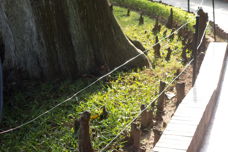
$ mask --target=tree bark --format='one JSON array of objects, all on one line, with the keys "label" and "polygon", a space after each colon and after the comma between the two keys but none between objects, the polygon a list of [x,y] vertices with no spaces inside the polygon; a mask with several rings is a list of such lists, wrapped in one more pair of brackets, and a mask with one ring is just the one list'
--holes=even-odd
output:
[{"label": "tree bark", "polygon": [[[116,21],[110,9],[106,0],[20,0],[0,0],[0,31],[2,35],[5,46],[5,56],[4,69],[13,73],[18,71],[26,77],[33,79],[36,78],[43,79],[69,78],[73,79],[82,74],[87,73],[92,73],[98,70],[103,65],[108,66],[109,69],[113,69],[131,58],[142,52],[132,45],[123,33],[120,27]],[[142,54],[134,61],[127,65],[127,68],[132,68],[145,66],[149,66],[149,62],[144,54]]]}]

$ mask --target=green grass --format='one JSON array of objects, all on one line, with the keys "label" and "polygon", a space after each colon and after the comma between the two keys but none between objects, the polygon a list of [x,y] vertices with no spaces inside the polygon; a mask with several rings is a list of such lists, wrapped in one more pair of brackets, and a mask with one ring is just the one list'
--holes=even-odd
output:
[{"label": "green grass", "polygon": [[[137,40],[141,42],[143,45],[148,51],[148,56],[152,63],[158,65],[155,63],[164,64],[169,64],[175,62],[181,63],[180,51],[183,47],[181,42],[178,38],[177,34],[175,34],[173,41],[168,38],[162,41],[164,37],[163,33],[167,30],[167,32],[166,36],[170,35],[173,32],[164,26],[162,26],[160,33],[157,34],[159,40],[162,40],[161,43],[160,42],[161,48],[160,53],[161,51],[162,58],[158,60],[154,58],[154,53],[153,46],[155,43],[155,36],[152,32],[155,22],[155,20],[149,19],[151,18],[145,16],[144,19],[145,24],[144,24],[140,26],[138,24],[139,14],[135,12],[131,12],[131,13],[130,17],[126,16],[127,12],[127,10],[123,8],[117,7],[114,8],[114,9],[116,16],[117,19],[123,30],[125,34],[133,40]],[[167,53],[167,48],[171,48],[173,51],[173,55],[170,62],[167,63],[165,60],[165,57]]]},{"label": "green grass", "polygon": [[[151,31],[154,21],[146,17],[144,25],[140,26],[138,24],[139,14],[132,12],[130,17],[125,16],[126,9],[115,7],[114,12],[117,19],[126,35],[132,38],[141,41],[149,51],[148,55],[151,62],[155,65],[156,69],[148,69],[136,70],[125,72],[116,72],[106,81],[102,81],[83,92],[78,97],[73,99],[32,123],[16,131],[6,134],[0,136],[0,151],[7,152],[17,151],[36,152],[50,152],[48,151],[59,152],[78,151],[77,139],[73,134],[73,124],[75,119],[80,117],[80,115],[83,111],[88,110],[94,115],[101,113],[101,106],[105,105],[109,114],[108,119],[102,120],[96,119],[91,121],[91,128],[92,142],[94,149],[98,150],[102,148],[114,138],[139,112],[141,104],[149,104],[156,96],[158,93],[159,80],[170,82],[174,77],[176,70],[183,67],[180,57],[180,50],[174,51],[170,62],[166,62],[164,58],[167,52],[168,46],[164,46],[167,42],[172,49],[180,49],[183,47],[176,35],[173,41],[167,40],[161,43],[162,59],[155,59],[153,56],[153,51],[152,47],[155,39]],[[76,81],[70,81],[50,83],[44,83],[32,82],[33,85],[29,84],[29,88],[24,88],[25,91],[16,91],[10,99],[14,104],[13,108],[8,106],[6,110],[6,119],[2,124],[7,128],[12,127],[27,121],[46,111],[55,105],[61,102],[85,86],[91,83],[94,79],[83,78]],[[108,148],[113,150],[122,148],[125,141],[123,135]],[[162,32],[158,36],[163,37],[162,33],[166,28],[162,27]],[[172,32],[168,29],[168,33]]]},{"label": "green grass", "polygon": [[188,21],[192,22],[187,26],[189,30],[193,30],[193,26],[195,23],[195,15],[194,15],[183,10],[182,9],[166,5],[156,2],[152,2],[148,0],[112,0],[110,1],[118,5],[136,9],[136,10],[145,12],[148,14],[152,14],[153,16],[157,16],[162,17],[162,18],[167,20],[169,15],[170,15],[170,9],[173,8],[174,20],[179,24],[177,25],[181,25],[187,22]]}]

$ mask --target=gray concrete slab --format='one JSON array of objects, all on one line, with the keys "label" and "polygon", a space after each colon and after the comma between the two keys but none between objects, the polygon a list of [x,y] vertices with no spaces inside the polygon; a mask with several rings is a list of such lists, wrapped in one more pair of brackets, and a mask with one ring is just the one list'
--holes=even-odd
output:
[{"label": "gray concrete slab", "polygon": [[[224,152],[228,151],[227,143],[228,131],[227,132],[228,124],[227,118],[228,112],[228,91],[227,93],[228,87],[228,67],[227,65],[224,79],[224,81],[223,81],[221,90],[220,95],[218,99],[214,114],[211,121],[209,126],[203,143],[200,152]],[[228,59],[226,61],[228,64]]]}]

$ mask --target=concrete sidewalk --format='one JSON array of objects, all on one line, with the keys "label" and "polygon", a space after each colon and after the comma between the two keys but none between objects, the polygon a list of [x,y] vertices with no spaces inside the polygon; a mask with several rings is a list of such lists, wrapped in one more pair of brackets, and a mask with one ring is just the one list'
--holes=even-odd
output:
[{"label": "concrete sidewalk", "polygon": [[[199,152],[202,146],[201,144],[204,140],[204,136],[207,131],[211,119],[213,114],[215,105],[216,105],[219,94],[223,73],[225,58],[227,50],[227,43],[219,42],[210,43],[205,56],[198,75],[194,86],[185,97],[178,107],[171,120],[168,124],[161,137],[156,145],[152,151],[155,152]],[[212,152],[228,152],[226,151],[209,151]],[[206,152],[205,150],[200,152]]]},{"label": "concrete sidewalk", "polygon": [[[227,132],[228,124],[227,118],[228,112],[228,96],[227,92],[228,88],[228,67],[226,66],[225,73],[224,79],[223,81],[221,90],[220,95],[218,99],[214,114],[210,123],[203,143],[200,152],[227,152],[228,150],[227,144],[228,130]],[[226,61],[226,63],[227,66],[228,61],[228,58]]]}]

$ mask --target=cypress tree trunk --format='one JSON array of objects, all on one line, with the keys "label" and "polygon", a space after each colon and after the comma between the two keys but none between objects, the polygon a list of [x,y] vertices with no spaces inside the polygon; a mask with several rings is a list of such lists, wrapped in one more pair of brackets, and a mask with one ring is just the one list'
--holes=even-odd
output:
[{"label": "cypress tree trunk", "polygon": [[[34,79],[44,79],[69,78],[73,79],[82,74],[87,73],[91,73],[98,69],[103,65],[108,66],[109,69],[112,69],[138,54],[142,52],[132,45],[121,30],[114,17],[110,9],[106,0],[15,0],[0,0],[0,31],[3,37],[3,41],[5,45],[5,54],[4,69],[10,73],[19,73],[24,77]],[[150,65],[145,55],[141,55],[141,56],[126,66],[129,68],[146,66]]]}]

